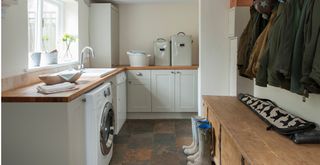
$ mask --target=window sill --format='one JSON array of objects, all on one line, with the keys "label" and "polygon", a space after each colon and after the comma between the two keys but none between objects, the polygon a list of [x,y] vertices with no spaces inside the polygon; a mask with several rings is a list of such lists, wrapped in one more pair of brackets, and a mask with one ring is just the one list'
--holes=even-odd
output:
[{"label": "window sill", "polygon": [[74,67],[80,63],[77,61],[73,61],[75,62],[71,62],[59,64],[50,65],[44,66],[34,67],[26,69],[25,70],[26,73],[33,72],[42,71],[47,70],[54,69],[62,67],[71,66],[69,67]]}]

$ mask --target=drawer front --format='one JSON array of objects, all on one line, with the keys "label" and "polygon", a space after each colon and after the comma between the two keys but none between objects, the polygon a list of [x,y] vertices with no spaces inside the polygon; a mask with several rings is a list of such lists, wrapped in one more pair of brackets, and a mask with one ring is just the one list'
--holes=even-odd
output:
[{"label": "drawer front", "polygon": [[130,112],[151,112],[151,94],[150,92],[151,88],[150,83],[144,82],[140,80],[128,80],[127,89],[127,106],[128,104],[127,111]]},{"label": "drawer front", "polygon": [[222,126],[221,131],[221,164],[224,165],[244,165],[245,163],[245,161],[232,138],[231,137],[224,129]]},{"label": "drawer front", "polygon": [[149,79],[150,79],[150,70],[129,70],[128,72],[127,70],[128,78],[129,79],[134,80]]}]

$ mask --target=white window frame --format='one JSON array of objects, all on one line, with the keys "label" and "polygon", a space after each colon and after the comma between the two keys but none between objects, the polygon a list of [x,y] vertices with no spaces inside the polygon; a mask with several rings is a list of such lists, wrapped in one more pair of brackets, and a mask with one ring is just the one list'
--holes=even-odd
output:
[{"label": "white window frame", "polygon": [[63,30],[64,24],[63,26],[64,20],[63,21],[64,11],[64,5],[62,1],[60,0],[37,0],[37,15],[36,20],[37,20],[36,24],[35,33],[35,50],[37,51],[41,51],[42,49],[41,47],[43,34],[42,33],[43,14],[43,6],[44,1],[57,5],[59,9],[59,14],[58,19],[59,25],[57,34],[56,38],[58,38],[62,36]]},{"label": "white window frame", "polygon": [[[58,16],[58,24],[56,36],[56,42],[57,48],[60,41],[61,43],[62,41],[62,37],[65,29],[64,25],[65,19],[65,9],[64,0],[37,0],[37,10],[35,28],[35,51],[42,52],[42,39],[43,35],[42,31],[43,17],[43,11],[44,1],[51,3],[58,6],[59,13]],[[76,59],[71,61],[66,61],[66,62],[58,60],[58,64],[50,65],[42,65],[35,67],[31,67],[28,63],[28,68],[24,70],[27,72],[34,71],[36,71],[42,69],[59,67],[69,65],[73,65],[79,62],[79,58]],[[28,58],[30,58],[29,55]]]}]

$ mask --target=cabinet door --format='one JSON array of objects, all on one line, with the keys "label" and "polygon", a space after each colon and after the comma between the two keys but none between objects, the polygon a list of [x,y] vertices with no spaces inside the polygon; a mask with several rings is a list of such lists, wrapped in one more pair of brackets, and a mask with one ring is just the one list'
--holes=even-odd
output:
[{"label": "cabinet door", "polygon": [[128,80],[127,89],[128,112],[151,112],[151,100],[150,85],[150,81],[132,80]]},{"label": "cabinet door", "polygon": [[197,71],[193,70],[177,70],[175,76],[175,111],[178,112],[197,112],[197,94],[198,96],[197,89]]},{"label": "cabinet door", "polygon": [[174,112],[174,80],[175,76],[174,75],[174,71],[168,70],[153,70],[151,74],[151,78],[152,98],[152,112]]},{"label": "cabinet door", "polygon": [[126,88],[126,82],[123,82],[117,85],[117,107],[116,111],[117,119],[119,120],[116,120],[116,131],[117,135],[118,133],[125,122],[126,120],[127,107]]}]

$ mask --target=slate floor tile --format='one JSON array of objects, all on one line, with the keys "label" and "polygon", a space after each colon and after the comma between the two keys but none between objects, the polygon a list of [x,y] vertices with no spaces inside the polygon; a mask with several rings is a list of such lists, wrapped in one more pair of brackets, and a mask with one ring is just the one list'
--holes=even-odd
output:
[{"label": "slate floor tile", "polygon": [[126,153],[125,154],[124,158],[123,163],[130,163],[140,161],[147,161],[151,160],[152,154],[152,149],[128,149]]},{"label": "slate floor tile", "polygon": [[154,146],[157,145],[175,146],[176,144],[176,138],[175,134],[154,134],[154,143],[153,141]]},{"label": "slate floor tile", "polygon": [[156,122],[158,121],[155,122],[154,127],[154,133],[175,133],[175,123],[174,121],[166,120],[159,120],[161,121]]},{"label": "slate floor tile", "polygon": [[150,149],[152,148],[153,140],[152,136],[150,137],[137,136],[132,135],[129,140],[128,147],[128,148],[133,149],[146,148],[150,148]]},{"label": "slate floor tile", "polygon": [[176,137],[176,147],[178,148],[182,148],[183,145],[190,145],[192,142],[192,137],[184,136],[186,137]]},{"label": "slate floor tile", "polygon": [[192,133],[191,124],[191,120],[180,120],[176,122],[175,123],[175,132],[177,137],[181,137],[182,136],[187,137],[191,135]]},{"label": "slate floor tile", "polygon": [[187,163],[186,158],[181,147],[183,145],[189,145],[192,141],[191,124],[190,120],[127,120],[120,132],[115,138],[114,150],[112,159],[109,165],[178,165],[182,165]]}]

